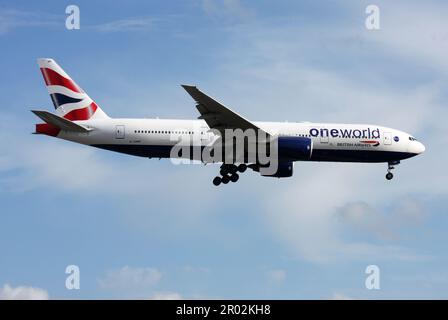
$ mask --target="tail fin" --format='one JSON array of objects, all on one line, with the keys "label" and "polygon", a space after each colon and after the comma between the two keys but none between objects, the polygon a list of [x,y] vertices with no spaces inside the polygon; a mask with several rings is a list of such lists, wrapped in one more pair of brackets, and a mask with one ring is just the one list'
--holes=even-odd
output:
[{"label": "tail fin", "polygon": [[38,59],[38,64],[43,75],[47,88],[56,110],[57,114],[66,119],[73,121],[88,120],[88,119],[109,118],[94,101],[87,95],[53,59],[45,58]]}]

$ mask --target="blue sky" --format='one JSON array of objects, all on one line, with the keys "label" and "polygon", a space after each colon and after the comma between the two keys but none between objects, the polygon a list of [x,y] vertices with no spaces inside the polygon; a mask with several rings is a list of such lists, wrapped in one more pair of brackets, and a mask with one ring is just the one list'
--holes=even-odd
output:
[{"label": "blue sky", "polygon": [[[443,1],[374,1],[380,7],[380,30],[370,31],[364,27],[366,1],[276,1],[198,0],[190,1],[129,1],[121,5],[103,1],[13,1],[0,1],[1,70],[0,79],[0,126],[3,138],[0,154],[0,298],[10,297],[15,289],[25,296],[70,299],[89,298],[260,298],[264,299],[343,298],[363,299],[394,298],[448,298],[447,237],[448,190],[445,173],[447,128],[448,24],[444,15],[448,7]],[[296,163],[294,178],[282,180],[262,178],[253,173],[244,174],[238,183],[215,189],[210,181],[218,173],[218,166],[173,165],[168,161],[135,158],[31,134],[36,118],[28,111],[32,108],[53,109],[36,63],[38,57],[53,57],[111,117],[195,118],[198,114],[190,98],[178,84],[193,83],[252,120],[375,123],[411,132],[426,145],[426,153],[399,165],[393,182],[385,181],[386,164]],[[366,265],[377,264],[381,271],[381,290],[367,290],[364,285]],[[81,30],[65,30],[65,6],[78,4],[81,14]],[[72,263],[81,269],[81,290],[65,289],[65,268]]]}]

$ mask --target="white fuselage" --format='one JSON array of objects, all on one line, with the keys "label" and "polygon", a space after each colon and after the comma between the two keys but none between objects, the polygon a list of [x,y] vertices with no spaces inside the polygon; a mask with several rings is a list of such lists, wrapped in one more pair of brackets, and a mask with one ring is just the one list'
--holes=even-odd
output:
[{"label": "white fuselage", "polygon": [[[374,125],[322,123],[314,123],[302,122],[298,123],[286,122],[253,122],[256,126],[272,135],[306,137],[311,138],[313,145],[312,155],[309,160],[314,161],[380,162],[393,162],[408,158],[423,152],[425,147],[409,134],[395,129]],[[204,120],[143,119],[95,119],[75,122],[92,130],[87,133],[79,133],[61,130],[57,137],[68,140],[105,149],[138,156],[166,158],[170,156],[169,151],[180,139],[191,141],[195,147],[208,145],[217,138],[217,134],[212,133]]]}]

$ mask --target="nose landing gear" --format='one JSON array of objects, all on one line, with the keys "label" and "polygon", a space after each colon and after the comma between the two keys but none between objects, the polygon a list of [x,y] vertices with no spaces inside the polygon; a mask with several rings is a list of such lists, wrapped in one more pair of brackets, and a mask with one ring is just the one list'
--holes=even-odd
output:
[{"label": "nose landing gear", "polygon": [[387,180],[389,180],[393,179],[394,174],[393,176],[392,170],[396,168],[394,167],[400,163],[400,161],[395,161],[391,162],[388,162],[388,167],[386,177]]}]

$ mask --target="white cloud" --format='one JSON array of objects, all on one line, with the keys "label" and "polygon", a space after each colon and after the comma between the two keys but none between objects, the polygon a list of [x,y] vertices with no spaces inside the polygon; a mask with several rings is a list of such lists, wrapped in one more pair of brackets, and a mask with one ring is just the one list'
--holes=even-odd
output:
[{"label": "white cloud", "polygon": [[400,234],[404,229],[408,231],[413,227],[417,226],[421,230],[421,225],[428,216],[428,213],[419,199],[408,197],[396,199],[388,206],[381,205],[389,208],[381,210],[363,201],[353,202],[349,202],[336,210],[336,216],[340,219],[342,223],[351,226],[355,232],[364,234],[368,236],[372,235],[380,240],[389,241],[400,240]]},{"label": "white cloud", "polygon": [[[352,74],[310,64],[309,60],[315,59],[320,49],[319,43],[313,45],[307,29],[299,29],[295,26],[281,25],[267,29],[251,26],[235,27],[234,32],[239,48],[232,48],[225,58],[228,63],[221,64],[222,84],[216,87],[228,87],[235,92],[229,94],[241,107],[250,106],[254,117],[278,119],[279,115],[292,121],[311,121],[376,123],[417,133],[433,122],[434,113],[448,114],[443,106],[435,101],[445,90],[437,81],[427,82],[411,88],[402,88],[399,83],[392,83],[365,61],[364,68],[356,74]],[[353,51],[357,49],[344,48],[343,39],[346,35],[346,30],[334,29],[333,38],[322,41],[336,42],[333,49],[338,53],[334,59],[341,59],[342,55],[357,56]],[[325,26],[317,26],[323,34],[325,30]],[[403,121],[403,112],[407,114],[406,121]],[[262,116],[257,110],[264,110]],[[240,79],[230,81],[226,75],[231,79]]]},{"label": "white cloud", "polygon": [[[56,27],[65,28],[64,20],[66,16],[64,14],[58,15],[41,12],[36,11],[36,12],[12,9],[4,9],[0,11],[0,35],[11,31],[18,28],[29,27]],[[81,24],[81,29],[87,29],[106,33],[107,32],[146,31],[151,30],[155,22],[160,21],[160,18],[142,16],[140,17],[132,17],[111,21],[96,25],[85,25]]]},{"label": "white cloud", "polygon": [[[31,27],[56,27],[65,28],[64,20],[66,16],[62,13],[59,15],[36,11],[28,11],[12,9],[2,9],[0,12],[0,35],[11,31],[18,28]],[[147,31],[152,30],[154,24],[166,18],[157,17],[140,16],[138,17],[132,17],[115,20],[95,25],[87,25],[81,24],[81,29],[91,30],[105,33],[114,32],[143,31]]]},{"label": "white cloud", "polygon": [[173,292],[157,292],[153,294],[152,294],[150,298],[152,300],[181,300],[183,299],[181,295],[179,293]]},{"label": "white cloud", "polygon": [[402,224],[407,224],[405,225],[411,224],[420,225],[428,216],[428,212],[421,202],[414,198],[411,197],[407,197],[398,202],[393,210],[394,217],[398,219],[397,223]]},{"label": "white cloud", "polygon": [[156,19],[151,17],[136,17],[132,18],[129,18],[112,21],[106,23],[93,26],[91,28],[97,31],[104,32],[115,32],[138,31],[147,31],[151,29]]},{"label": "white cloud", "polygon": [[211,270],[209,268],[200,266],[195,266],[187,265],[182,268],[183,270],[184,271],[190,273],[206,274],[210,274]]},{"label": "white cloud", "polygon": [[49,296],[48,292],[44,289],[26,286],[11,287],[9,284],[5,284],[0,290],[0,300],[48,300]]},{"label": "white cloud", "polygon": [[347,295],[344,295],[346,294],[335,292],[337,293],[335,293],[329,298],[332,300],[352,300],[354,299]]},{"label": "white cloud", "polygon": [[390,219],[386,219],[386,217],[383,213],[379,212],[365,202],[350,202],[337,210],[336,215],[344,224],[348,224],[352,226],[355,232],[367,233],[369,235],[373,234],[375,236],[380,239],[387,240],[394,240],[399,236],[391,229]]},{"label": "white cloud", "polygon": [[[181,300],[186,298],[181,293],[168,289],[163,288],[163,278],[165,277],[165,273],[156,268],[146,267],[133,267],[125,266],[118,269],[108,270],[103,277],[97,279],[98,288],[107,291],[107,293],[122,299],[136,299],[167,300]],[[192,294],[189,299],[204,299],[203,296]],[[190,270],[187,270],[188,273],[193,272],[210,272],[196,269],[194,271]],[[190,278],[192,274],[183,274],[184,277]],[[185,272],[184,268],[180,269]]]},{"label": "white cloud", "polygon": [[99,286],[104,289],[125,290],[133,291],[146,290],[152,289],[156,285],[157,285],[162,277],[162,273],[158,269],[154,268],[133,267],[126,266],[116,270],[111,270],[107,272],[104,278],[98,280]]},{"label": "white cloud", "polygon": [[[88,184],[96,186],[109,177],[110,171],[107,165],[102,165],[95,150],[86,148],[80,148],[71,144],[59,144],[54,140],[50,140],[44,141],[43,138],[39,145],[31,143],[27,146],[19,149],[15,148],[7,157],[11,160],[15,159],[17,161],[9,162],[19,169],[19,173],[10,179],[2,181],[13,191],[21,192],[51,185],[57,186],[62,190],[82,190]],[[36,156],[29,156],[32,154]]]},{"label": "white cloud", "polygon": [[274,269],[276,270],[271,270],[267,271],[267,275],[269,282],[270,282],[277,285],[282,284],[286,279],[287,274],[285,270],[279,269]]},{"label": "white cloud", "polygon": [[[343,207],[353,199],[369,199],[370,204],[382,203],[391,199],[380,192],[371,193],[371,190],[381,190],[384,177],[375,179],[376,168],[367,165],[337,164],[300,163],[296,168],[296,176],[288,182],[282,183],[275,180],[276,187],[274,193],[264,199],[266,225],[272,232],[274,236],[282,241],[294,257],[319,264],[341,261],[373,259],[377,261],[390,260],[413,261],[426,261],[432,257],[414,251],[401,245],[390,245],[390,238],[379,244],[370,242],[370,239],[353,237],[359,230],[341,230],[337,217],[338,208]],[[362,225],[367,230],[383,237],[389,230],[381,221],[373,217],[373,213],[366,213],[361,210],[350,208],[350,225]],[[370,220],[378,224],[375,228],[368,225]],[[369,181],[368,187],[364,181]]]},{"label": "white cloud", "polygon": [[59,24],[61,28],[64,27],[64,20],[59,16],[46,13],[38,12],[31,12],[22,10],[10,9],[2,9],[0,12],[0,35],[11,31],[17,28],[30,27],[42,27],[55,26]]},{"label": "white cloud", "polygon": [[[350,196],[352,189],[346,180],[339,180],[340,172],[334,170],[331,166],[317,165],[317,168],[313,163],[313,168],[308,164],[295,165],[296,175],[292,180],[282,184],[280,180],[278,185],[274,195],[266,198],[266,222],[276,237],[281,238],[292,251],[307,260],[321,262],[330,257],[331,253],[337,251],[337,236],[331,221],[332,207],[342,198]],[[337,183],[337,192],[334,192],[333,181]],[[319,194],[325,197],[320,202]]]},{"label": "white cloud", "polygon": [[202,8],[204,12],[208,15],[212,17],[229,18],[236,18],[240,20],[245,20],[252,17],[254,14],[253,10],[251,10],[247,7],[243,6],[239,0],[202,0]]},{"label": "white cloud", "polygon": [[382,15],[382,30],[377,33],[370,33],[368,38],[383,50],[387,50],[388,54],[414,59],[415,63],[422,63],[433,68],[433,70],[437,72],[441,71],[448,75],[448,63],[446,57],[448,50],[448,35],[446,31],[448,28],[448,22],[444,14],[448,8],[446,3],[440,1],[435,4],[430,2],[424,4],[408,2],[387,1],[380,7]]}]

